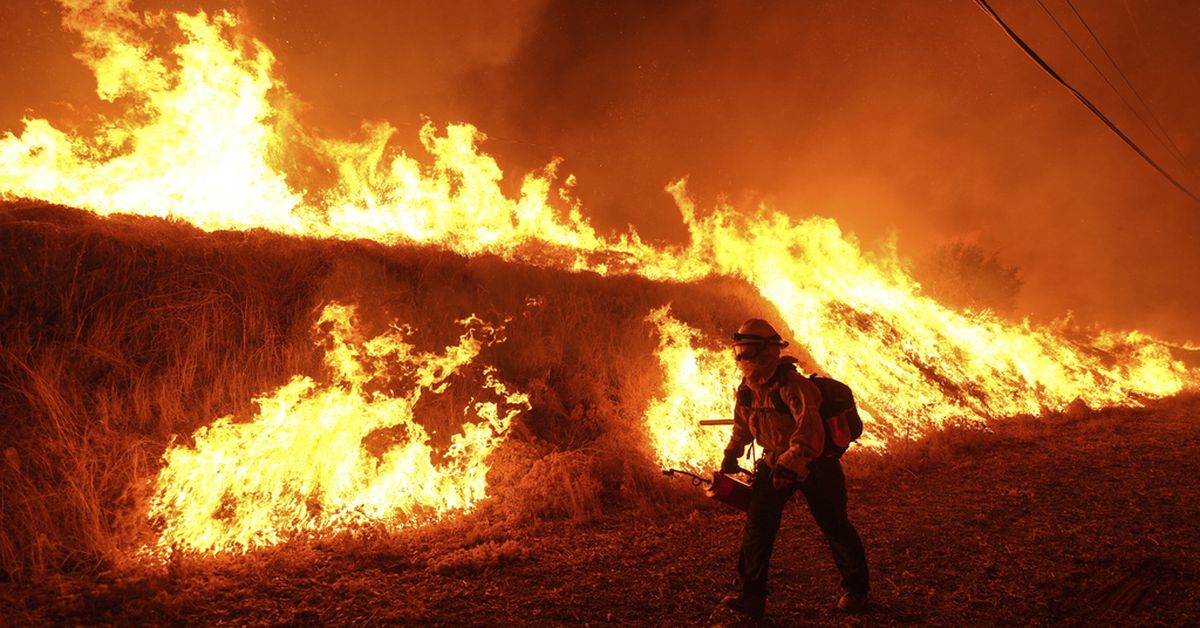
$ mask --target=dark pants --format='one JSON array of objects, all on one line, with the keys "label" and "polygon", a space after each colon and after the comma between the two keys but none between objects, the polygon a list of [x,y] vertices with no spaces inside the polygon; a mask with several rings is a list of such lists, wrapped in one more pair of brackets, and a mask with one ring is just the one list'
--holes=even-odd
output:
[{"label": "dark pants", "polygon": [[842,577],[841,586],[847,593],[864,594],[868,592],[868,569],[863,545],[847,514],[847,496],[843,471],[838,459],[822,458],[810,463],[810,473],[806,481],[783,488],[775,488],[771,478],[771,469],[760,461],[752,485],[752,495],[739,556],[737,585],[744,594],[766,596],[769,564],[784,507],[798,488],[804,495],[813,517],[830,545],[835,563]]}]

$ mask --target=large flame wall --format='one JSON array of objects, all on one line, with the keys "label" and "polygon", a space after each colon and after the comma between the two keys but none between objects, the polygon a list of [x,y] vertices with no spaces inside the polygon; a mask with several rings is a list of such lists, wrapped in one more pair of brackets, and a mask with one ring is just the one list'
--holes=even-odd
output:
[{"label": "large flame wall", "polygon": [[[1007,322],[988,314],[955,312],[926,297],[891,254],[868,255],[830,219],[796,219],[768,208],[696,210],[682,181],[670,186],[690,236],[686,246],[649,245],[633,233],[608,237],[593,230],[570,194],[572,178],[559,184],[555,164],[525,177],[516,196],[504,193],[502,168],[477,147],[483,136],[470,125],[425,126],[419,135],[428,159],[398,153],[388,146],[394,130],[385,124],[369,125],[362,141],[333,140],[308,132],[291,113],[291,98],[273,72],[271,54],[262,44],[242,34],[231,14],[139,15],[120,2],[68,2],[64,23],[83,37],[82,58],[96,74],[99,96],[123,106],[123,114],[100,119],[91,133],[67,132],[42,119],[26,120],[23,132],[0,138],[0,197],[41,199],[85,208],[100,214],[132,213],[187,221],[207,230],[260,228],[291,235],[430,245],[466,255],[490,253],[508,260],[553,268],[681,282],[721,276],[746,280],[777,308],[791,336],[821,368],[851,384],[867,413],[874,444],[913,437],[953,419],[976,420],[1062,407],[1078,398],[1092,405],[1135,404],[1142,398],[1170,395],[1195,382],[1196,375],[1171,358],[1168,347],[1140,333],[1103,332],[1075,339],[1063,331]],[[469,423],[447,468],[432,467],[419,434],[377,462],[357,449],[365,433],[392,420],[414,428],[409,415],[415,399],[473,358],[471,335],[424,367],[400,337],[392,335],[355,347],[339,339],[328,359],[340,385],[323,390],[301,376],[260,400],[260,416],[246,424],[221,420],[196,436],[197,448],[170,450],[153,512],[164,524],[161,544],[207,550],[268,544],[287,534],[345,525],[363,516],[408,521],[449,508],[466,507],[482,494],[486,455],[512,415],[480,409],[482,423]],[[648,318],[664,337],[659,356],[668,385],[644,419],[663,463],[699,467],[718,453],[719,437],[695,430],[695,421],[723,408],[733,377],[717,338],[707,338],[660,310]],[[399,397],[379,397],[362,388],[375,359],[394,358],[411,367],[419,382]],[[401,480],[440,493],[436,507],[421,493],[396,493]],[[348,311],[328,310],[340,337],[352,333]],[[169,52],[155,48],[152,35],[167,30],[179,39]],[[315,162],[333,181],[317,186],[307,174]],[[230,473],[228,481],[204,488],[194,481]],[[325,438],[302,434],[300,425],[319,425]],[[237,475],[247,467],[275,469],[266,474]],[[496,394],[509,395],[496,380],[489,380]]]}]

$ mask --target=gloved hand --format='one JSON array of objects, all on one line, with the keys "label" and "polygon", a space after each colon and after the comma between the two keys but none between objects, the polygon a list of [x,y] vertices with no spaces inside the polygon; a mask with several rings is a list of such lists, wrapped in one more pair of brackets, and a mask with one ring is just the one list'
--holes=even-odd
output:
[{"label": "gloved hand", "polygon": [[719,472],[726,474],[733,474],[741,472],[741,471],[738,461],[740,457],[739,453],[732,450],[724,451],[724,454]]},{"label": "gloved hand", "polygon": [[799,478],[795,471],[782,465],[777,464],[772,474],[772,481],[775,488],[783,488],[799,481]]}]

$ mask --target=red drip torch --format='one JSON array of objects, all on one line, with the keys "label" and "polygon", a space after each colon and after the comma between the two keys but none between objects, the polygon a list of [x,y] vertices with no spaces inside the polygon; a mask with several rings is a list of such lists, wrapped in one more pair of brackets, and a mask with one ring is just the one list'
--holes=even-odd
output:
[{"label": "red drip torch", "polygon": [[[730,475],[717,471],[712,472],[712,479],[707,479],[695,474],[686,471],[674,469],[664,469],[663,474],[668,476],[677,474],[691,477],[694,486],[706,486],[705,491],[707,496],[746,513],[749,509],[751,494],[751,488],[750,484]],[[740,471],[752,477],[752,473],[741,468]]]}]

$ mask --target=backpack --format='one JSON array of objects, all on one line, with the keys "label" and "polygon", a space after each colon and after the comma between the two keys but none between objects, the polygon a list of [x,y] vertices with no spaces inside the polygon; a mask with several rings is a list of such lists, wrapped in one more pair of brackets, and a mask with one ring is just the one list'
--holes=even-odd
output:
[{"label": "backpack", "polygon": [[[845,384],[832,378],[818,375],[814,373],[807,378],[819,389],[822,399],[818,412],[822,420],[826,437],[825,444],[821,457],[840,458],[854,441],[861,437],[864,427],[858,412],[851,389]],[[773,393],[776,409],[790,414],[790,410],[777,389]],[[785,363],[780,368],[789,368],[796,373],[794,364]]]},{"label": "backpack", "polygon": [[826,442],[822,457],[840,458],[848,448],[850,444],[862,436],[864,427],[858,412],[851,389],[845,384],[829,377],[820,376],[814,373],[808,379],[821,391],[822,400],[819,410],[825,428]]}]

